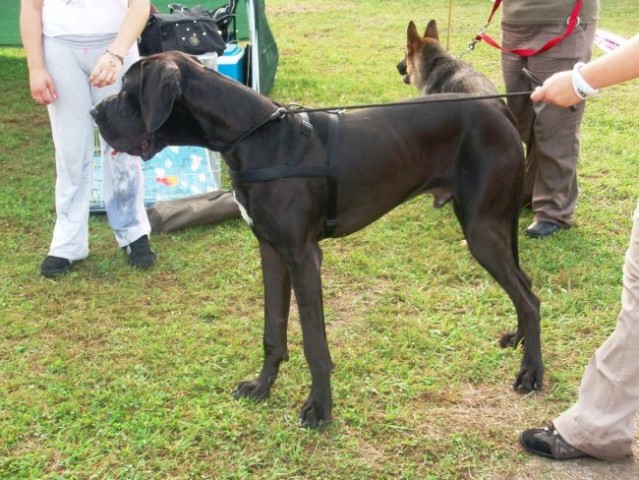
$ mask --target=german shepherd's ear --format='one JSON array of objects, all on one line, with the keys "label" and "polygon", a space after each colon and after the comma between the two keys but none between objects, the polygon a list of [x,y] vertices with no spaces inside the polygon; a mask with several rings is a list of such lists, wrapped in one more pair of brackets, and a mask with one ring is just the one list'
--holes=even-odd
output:
[{"label": "german shepherd's ear", "polygon": [[430,20],[428,24],[424,34],[424,38],[431,38],[436,40],[439,41],[439,36],[436,22],[433,18],[433,20]]},{"label": "german shepherd's ear", "polygon": [[154,59],[148,62],[143,63],[141,70],[142,79],[139,93],[140,105],[145,128],[148,133],[152,133],[156,131],[166,122],[172,111],[174,101],[181,95],[181,76],[180,69],[174,61],[162,59]]},{"label": "german shepherd's ear", "polygon": [[422,41],[415,24],[413,21],[410,21],[407,28],[407,50],[409,53],[413,53],[417,51],[421,46]]}]

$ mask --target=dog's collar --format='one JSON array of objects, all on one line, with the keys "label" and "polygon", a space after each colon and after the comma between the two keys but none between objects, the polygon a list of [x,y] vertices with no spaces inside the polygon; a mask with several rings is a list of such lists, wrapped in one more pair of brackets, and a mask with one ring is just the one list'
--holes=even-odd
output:
[{"label": "dog's collar", "polygon": [[219,150],[222,153],[226,153],[236,147],[238,144],[256,131],[272,121],[277,120],[285,116],[288,112],[288,110],[282,107],[280,107],[274,112],[263,120],[258,123],[242,134],[236,139],[226,146]]}]

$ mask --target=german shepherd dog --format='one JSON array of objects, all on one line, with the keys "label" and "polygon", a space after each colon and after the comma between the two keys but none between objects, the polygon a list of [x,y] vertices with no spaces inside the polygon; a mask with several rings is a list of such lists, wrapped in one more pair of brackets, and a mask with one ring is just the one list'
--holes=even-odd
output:
[{"label": "german shepherd dog", "polygon": [[[405,56],[397,65],[397,70],[404,78],[404,83],[413,85],[424,95],[439,93],[462,93],[480,96],[499,95],[495,85],[484,75],[465,62],[453,56],[444,49],[440,42],[436,21],[431,19],[423,35],[420,35],[414,22],[410,21],[407,28],[407,42]],[[514,125],[514,119],[505,102],[496,98],[493,102],[510,120]]]}]

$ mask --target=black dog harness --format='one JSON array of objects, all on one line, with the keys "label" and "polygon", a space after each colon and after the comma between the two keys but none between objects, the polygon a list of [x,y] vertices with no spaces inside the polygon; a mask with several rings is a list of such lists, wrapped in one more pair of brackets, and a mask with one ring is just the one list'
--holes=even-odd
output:
[{"label": "black dog harness", "polygon": [[[299,113],[302,119],[300,130],[296,143],[286,163],[253,170],[239,171],[229,169],[229,173],[232,178],[240,183],[252,183],[263,182],[286,178],[306,178],[321,177],[326,178],[328,188],[327,193],[327,209],[324,234],[324,238],[331,237],[337,228],[337,194],[339,166],[337,159],[337,154],[339,146],[339,112],[329,112],[328,158],[326,164],[299,164],[309,140],[314,132],[314,128],[306,112]],[[237,140],[246,139],[247,133]],[[253,128],[249,134],[254,132],[258,128]],[[231,146],[235,145],[238,141],[234,141]],[[229,146],[224,150],[230,150]],[[271,118],[282,118],[280,116]]]},{"label": "black dog harness", "polygon": [[[225,147],[217,150],[223,153],[230,150],[243,140],[265,125],[286,115],[292,115],[299,114],[302,118],[302,126],[296,145],[287,163],[259,169],[246,171],[235,171],[229,168],[229,173],[232,178],[242,183],[252,183],[269,181],[284,178],[300,178],[323,177],[327,179],[328,188],[327,213],[324,238],[332,236],[337,228],[337,183],[338,173],[337,152],[339,144],[339,115],[341,111],[375,107],[391,107],[432,103],[485,100],[489,99],[524,96],[529,98],[531,91],[478,96],[461,95],[457,97],[423,97],[419,99],[398,102],[315,108],[297,108],[293,109],[281,107],[238,137]],[[307,114],[314,112],[324,112],[328,114],[330,119],[327,163],[314,165],[300,165],[299,161],[309,139],[313,133],[313,126],[309,119]]]}]

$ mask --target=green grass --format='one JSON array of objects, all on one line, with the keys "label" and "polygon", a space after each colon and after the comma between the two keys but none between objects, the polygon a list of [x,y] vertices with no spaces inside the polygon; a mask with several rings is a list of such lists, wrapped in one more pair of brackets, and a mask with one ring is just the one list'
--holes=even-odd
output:
[{"label": "green grass", "polygon": [[[37,269],[47,250],[53,225],[54,161],[46,110],[31,101],[23,51],[6,47],[0,50],[0,179],[0,437],[0,479],[286,478],[369,479],[549,478],[550,465],[537,463],[521,453],[516,441],[519,430],[550,420],[573,402],[585,362],[614,326],[619,305],[621,270],[637,194],[636,83],[614,87],[589,104],[583,129],[577,226],[546,242],[521,238],[521,262],[542,301],[543,346],[547,371],[545,390],[522,398],[510,390],[521,353],[497,348],[497,337],[515,325],[514,309],[503,293],[460,244],[461,233],[449,207],[434,211],[430,198],[417,198],[350,238],[325,241],[324,288],[329,341],[336,369],[333,375],[334,422],[316,432],[299,428],[296,415],[309,390],[310,378],[302,350],[296,311],[291,315],[290,356],[267,402],[234,401],[230,393],[239,381],[253,377],[261,366],[262,290],[257,243],[241,219],[152,238],[161,262],[151,271],[131,270],[116,245],[104,216],[91,218],[91,256],[58,282],[41,278]],[[403,53],[406,24],[413,18],[422,29],[430,18],[437,18],[444,41],[447,36],[448,1],[392,0],[268,0],[267,12],[282,55],[272,98],[282,102],[318,106],[392,101],[416,95],[394,70]],[[450,50],[460,54],[489,14],[489,2],[453,1]],[[639,29],[633,1],[604,2],[601,26],[628,37]],[[502,87],[497,51],[484,44],[464,58]],[[522,214],[521,230],[531,221],[530,213]],[[498,18],[489,33],[498,36]]]}]

